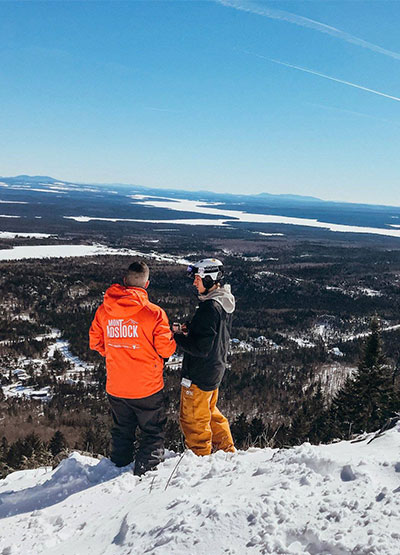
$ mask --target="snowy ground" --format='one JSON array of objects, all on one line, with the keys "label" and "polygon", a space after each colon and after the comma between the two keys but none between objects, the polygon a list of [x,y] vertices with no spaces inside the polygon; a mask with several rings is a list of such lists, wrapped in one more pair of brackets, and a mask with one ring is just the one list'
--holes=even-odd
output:
[{"label": "snowy ground", "polygon": [[319,447],[306,444],[289,450],[253,449],[232,454],[218,453],[201,459],[186,451],[167,488],[168,481],[179,459],[172,454],[158,469],[140,480],[132,475],[131,468],[117,469],[106,459],[98,460],[73,454],[53,471],[44,469],[16,472],[0,482],[0,551],[1,555],[32,554],[60,555],[141,554],[260,554],[365,555],[370,554],[395,555],[400,553],[400,425],[370,443],[341,443]]}]

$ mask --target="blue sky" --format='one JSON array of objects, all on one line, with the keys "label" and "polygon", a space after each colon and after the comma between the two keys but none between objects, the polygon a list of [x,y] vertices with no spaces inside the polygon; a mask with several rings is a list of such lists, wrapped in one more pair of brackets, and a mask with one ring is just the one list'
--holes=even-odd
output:
[{"label": "blue sky", "polygon": [[39,2],[0,2],[0,175],[41,174],[72,181],[95,182],[121,182],[149,186],[254,193],[264,192],[312,195],[327,199],[400,205],[400,4],[397,0],[287,1],[266,1],[226,0],[222,1]]}]

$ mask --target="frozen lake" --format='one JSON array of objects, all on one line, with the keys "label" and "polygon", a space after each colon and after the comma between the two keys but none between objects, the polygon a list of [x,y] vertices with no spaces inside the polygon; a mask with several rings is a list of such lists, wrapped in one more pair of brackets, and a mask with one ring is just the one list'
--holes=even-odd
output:
[{"label": "frozen lake", "polygon": [[[155,223],[159,224],[163,223],[187,225],[230,226],[235,223],[243,223],[281,224],[311,227],[329,230],[333,232],[371,234],[395,237],[400,238],[400,230],[396,224],[387,223],[390,228],[384,228],[360,226],[355,226],[323,222],[316,219],[312,219],[274,215],[248,213],[243,211],[217,208],[215,204],[206,202],[166,198],[159,200],[152,198],[147,200],[141,195],[133,195],[129,197],[136,201],[134,204],[150,207],[160,208],[177,212],[193,213],[193,218],[165,219],[98,218],[86,216],[66,216],[66,218],[81,222],[88,222],[94,220],[117,222],[131,221],[132,222]],[[217,217],[214,219],[208,219],[196,218],[196,214],[201,214]]]}]

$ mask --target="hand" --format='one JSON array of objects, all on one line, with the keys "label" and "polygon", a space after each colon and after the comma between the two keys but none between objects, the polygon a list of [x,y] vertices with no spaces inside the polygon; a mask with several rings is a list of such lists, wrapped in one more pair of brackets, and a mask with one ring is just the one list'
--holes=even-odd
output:
[{"label": "hand", "polygon": [[172,331],[175,333],[180,333],[182,331],[181,328],[181,324],[175,322],[175,323],[172,324]]},{"label": "hand", "polygon": [[186,323],[184,323],[180,325],[180,331],[185,335],[187,335],[189,331],[188,327]]}]

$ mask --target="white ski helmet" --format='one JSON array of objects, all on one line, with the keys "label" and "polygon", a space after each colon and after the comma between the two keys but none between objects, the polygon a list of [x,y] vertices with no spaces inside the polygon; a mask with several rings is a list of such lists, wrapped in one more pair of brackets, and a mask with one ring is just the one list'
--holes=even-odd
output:
[{"label": "white ski helmet", "polygon": [[194,279],[195,276],[198,275],[203,279],[204,287],[209,288],[217,282],[220,282],[223,276],[224,271],[223,268],[223,264],[220,260],[213,258],[207,258],[199,261],[188,266],[187,271],[189,278]]}]

